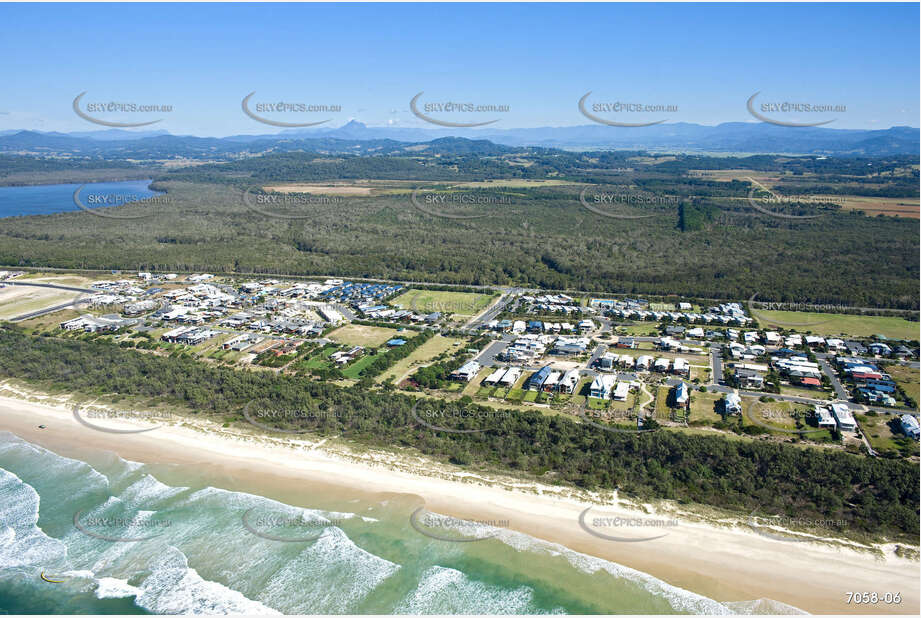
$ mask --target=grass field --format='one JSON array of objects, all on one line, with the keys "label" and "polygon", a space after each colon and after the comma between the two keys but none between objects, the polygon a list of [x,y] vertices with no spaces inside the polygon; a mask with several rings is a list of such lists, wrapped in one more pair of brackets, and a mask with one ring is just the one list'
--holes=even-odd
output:
[{"label": "grass field", "polygon": [[920,401],[921,393],[919,387],[919,369],[915,369],[904,365],[888,365],[885,370],[893,379],[906,393],[910,397],[916,402]]},{"label": "grass field", "polygon": [[399,333],[394,329],[354,324],[348,324],[328,333],[328,338],[343,344],[353,346],[358,345],[366,347],[379,347],[391,339],[396,338],[410,339],[416,332],[406,331]]},{"label": "grass field", "polygon": [[844,195],[846,196],[819,196],[830,200],[839,199],[844,210],[857,210],[864,211],[867,216],[875,216],[881,214],[892,216],[915,219],[919,219],[919,198],[893,198]]},{"label": "grass field", "polygon": [[451,313],[458,316],[469,317],[474,316],[486,308],[494,297],[486,294],[411,289],[390,301],[394,304],[399,305],[406,309],[421,312],[432,312]]},{"label": "grass field", "polygon": [[380,355],[365,354],[342,371],[347,378],[357,380],[361,371],[375,360]]},{"label": "grass field", "polygon": [[878,451],[898,451],[905,455],[918,455],[919,450],[917,442],[908,438],[902,433],[896,416],[886,415],[857,415],[856,417],[865,435],[873,448]]},{"label": "grass field", "polygon": [[691,397],[690,415],[689,421],[704,421],[711,423],[722,421],[722,416],[716,412],[716,402],[722,398],[722,393],[710,393],[694,392]]},{"label": "grass field", "polygon": [[793,328],[800,332],[810,332],[825,336],[838,335],[860,337],[881,334],[889,338],[908,340],[919,340],[919,324],[898,317],[868,316],[806,312],[753,310],[752,313],[762,327],[784,327]]}]

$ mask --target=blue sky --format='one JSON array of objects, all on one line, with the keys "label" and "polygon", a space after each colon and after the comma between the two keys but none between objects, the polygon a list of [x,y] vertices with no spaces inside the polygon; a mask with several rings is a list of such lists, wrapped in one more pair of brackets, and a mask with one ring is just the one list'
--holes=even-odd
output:
[{"label": "blue sky", "polygon": [[253,101],[341,105],[338,113],[265,116],[288,121],[332,118],[335,127],[353,118],[374,126],[430,127],[409,111],[409,99],[422,90],[426,100],[508,105],[495,128],[589,124],[576,105],[581,95],[593,90],[592,100],[678,106],[667,120],[712,124],[756,120],[746,112],[745,101],[758,90],[765,101],[794,101],[846,105],[846,112],[834,114],[833,128],[887,128],[894,125],[919,126],[919,4],[861,4],[32,4],[0,4],[0,53],[4,88],[0,89],[0,128],[72,131],[103,129],[78,117],[70,107],[75,96],[87,90],[85,101],[114,101],[172,105],[172,112],[156,115],[131,114],[103,116],[119,120],[165,118],[155,127],[179,134],[216,135],[276,132],[242,114],[242,97],[255,90]]}]

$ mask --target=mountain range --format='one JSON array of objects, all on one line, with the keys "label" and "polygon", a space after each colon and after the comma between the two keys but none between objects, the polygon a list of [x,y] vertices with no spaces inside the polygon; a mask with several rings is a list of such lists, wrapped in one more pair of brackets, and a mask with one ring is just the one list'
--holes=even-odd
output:
[{"label": "mountain range", "polygon": [[365,154],[388,154],[404,149],[407,145],[428,142],[441,138],[458,137],[512,147],[540,147],[573,150],[642,150],[658,152],[692,152],[770,154],[805,154],[839,156],[886,156],[918,153],[921,146],[919,129],[905,126],[876,130],[836,129],[821,127],[788,127],[756,122],[734,122],[711,126],[688,123],[675,123],[641,127],[612,127],[600,125],[506,129],[484,129],[371,127],[354,120],[342,126],[256,135],[234,135],[222,138],[172,135],[165,131],[128,131],[117,129],[68,133],[0,130],[0,152],[39,155],[69,155],[143,158],[216,156],[273,151],[309,150]]}]

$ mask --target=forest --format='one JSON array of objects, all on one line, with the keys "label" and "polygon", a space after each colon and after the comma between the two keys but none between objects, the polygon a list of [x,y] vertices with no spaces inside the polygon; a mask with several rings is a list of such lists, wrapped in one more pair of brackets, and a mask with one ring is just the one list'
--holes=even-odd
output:
[{"label": "forest", "polygon": [[[770,167],[782,175],[775,188],[779,193],[802,194],[801,181],[825,190],[827,184],[886,196],[917,191],[917,157],[842,160],[758,155],[754,157],[646,156],[633,152],[575,153],[549,149],[511,149],[452,139],[433,142],[414,156],[360,156],[289,152],[176,169],[158,174],[153,187],[169,193],[169,203],[148,207],[128,204],[118,210],[131,220],[96,217],[84,211],[43,216],[6,218],[0,222],[0,265],[11,266],[259,274],[364,277],[460,285],[514,285],[549,289],[645,295],[677,294],[712,299],[740,300],[753,296],[769,301],[917,310],[919,305],[918,220],[885,216],[868,217],[832,202],[789,199],[769,205],[776,217],[753,208],[750,198],[755,187],[741,178],[726,180],[688,175],[690,170]],[[325,183],[345,186],[344,193],[330,196],[294,194],[304,202],[275,209],[255,208],[244,196],[264,196],[262,185],[281,182]],[[445,196],[484,195],[506,200],[507,206],[465,205],[452,212],[473,218],[450,218],[418,208],[411,195],[418,188]],[[583,189],[591,196],[617,196],[618,202],[588,209]]]},{"label": "forest", "polygon": [[168,358],[127,350],[103,341],[80,341],[26,335],[12,326],[0,328],[0,377],[24,380],[51,392],[72,391],[94,396],[118,394],[152,405],[158,403],[177,405],[220,422],[244,423],[243,410],[297,410],[314,414],[264,414],[279,428],[304,430],[322,436],[334,435],[375,448],[409,448],[440,461],[475,469],[500,471],[590,489],[617,489],[640,500],[658,498],[703,504],[747,514],[757,509],[760,513],[846,521],[849,534],[916,540],[918,535],[919,473],[917,465],[906,462],[756,440],[732,440],[720,437],[661,430],[640,434],[612,433],[565,417],[514,411],[503,414],[464,401],[424,400],[445,427],[482,430],[470,433],[436,431],[417,423],[414,398],[361,384],[347,388],[268,372],[213,367],[187,358]]}]

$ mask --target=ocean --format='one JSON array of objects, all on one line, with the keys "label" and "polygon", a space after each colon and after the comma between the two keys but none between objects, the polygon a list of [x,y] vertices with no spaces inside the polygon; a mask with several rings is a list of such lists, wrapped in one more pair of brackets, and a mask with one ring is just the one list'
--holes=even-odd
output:
[{"label": "ocean", "polygon": [[92,208],[114,206],[155,196],[162,194],[149,189],[151,180],[75,184],[65,184],[0,187],[0,218],[17,216],[40,215],[82,210],[75,202],[74,195],[79,188],[78,199],[88,208]]},{"label": "ocean", "polygon": [[65,457],[6,432],[0,432],[0,613],[172,614],[176,613],[437,614],[668,614],[786,613],[794,609],[769,601],[722,603],[670,585],[647,574],[503,528],[499,521],[467,528],[455,520],[420,511],[421,499],[401,494],[379,494],[372,500],[293,486],[286,502],[236,490],[234,477],[202,468],[135,463],[106,452],[80,452],[80,459]]}]

